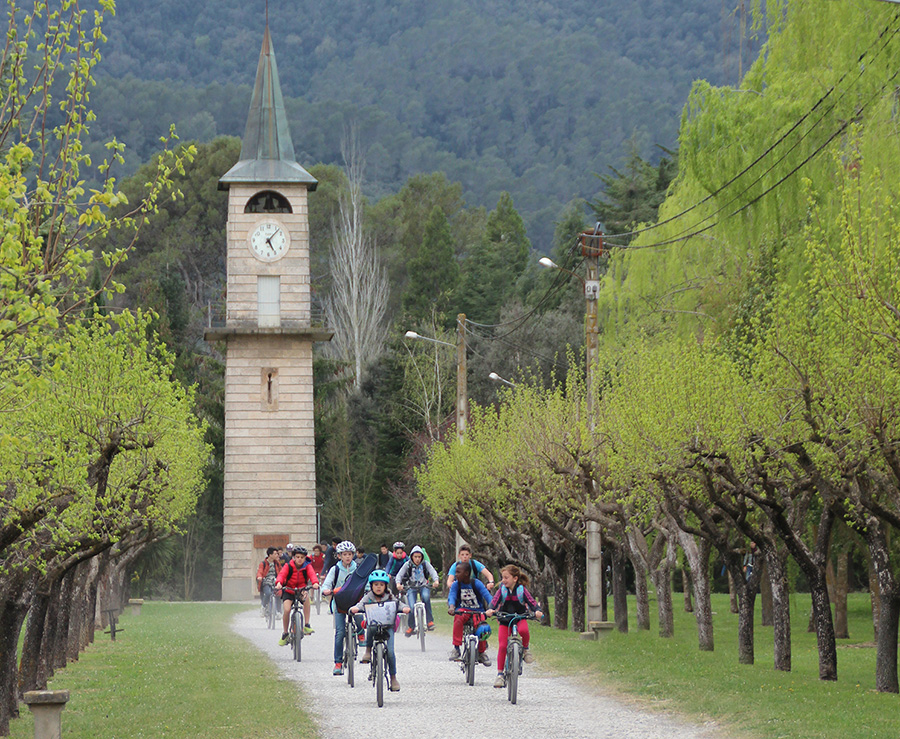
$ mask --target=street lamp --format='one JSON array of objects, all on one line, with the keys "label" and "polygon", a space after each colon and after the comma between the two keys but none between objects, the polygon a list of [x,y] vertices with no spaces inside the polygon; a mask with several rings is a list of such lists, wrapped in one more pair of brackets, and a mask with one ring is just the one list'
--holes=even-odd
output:
[{"label": "street lamp", "polygon": [[414,331],[407,331],[404,335],[406,339],[421,340],[456,348],[457,352],[457,386],[456,417],[457,435],[458,441],[462,443],[465,433],[466,423],[468,415],[467,386],[465,330],[466,315],[461,313],[457,317],[457,345],[421,335]]},{"label": "street lamp", "polygon": [[502,377],[498,373],[491,371],[488,376],[490,380],[497,382],[500,382],[510,387],[517,387],[516,383],[514,383]]}]

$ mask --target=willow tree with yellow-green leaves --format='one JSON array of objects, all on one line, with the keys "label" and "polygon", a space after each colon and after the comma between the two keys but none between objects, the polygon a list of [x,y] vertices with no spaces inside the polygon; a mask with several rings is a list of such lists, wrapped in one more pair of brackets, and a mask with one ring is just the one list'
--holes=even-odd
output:
[{"label": "willow tree with yellow-green leaves", "polygon": [[[171,377],[172,360],[148,336],[148,320],[121,314],[112,325],[92,316],[95,304],[105,302],[122,289],[114,280],[113,271],[127,256],[130,248],[104,249],[111,228],[137,230],[162,197],[176,197],[171,177],[193,153],[191,148],[168,151],[172,138],[159,142],[163,150],[139,200],[131,203],[118,189],[114,168],[123,161],[121,143],[112,140],[105,161],[92,163],[83,146],[91,120],[90,95],[104,37],[104,21],[116,11],[113,0],[101,0],[86,7],[75,0],[20,2],[6,1],[6,43],[0,55],[0,464],[0,736],[8,733],[10,718],[18,714],[16,648],[25,612],[45,599],[54,634],[65,634],[70,625],[57,615],[71,604],[60,582],[74,583],[74,572],[88,573],[81,563],[92,562],[91,587],[82,581],[81,590],[95,607],[100,552],[124,557],[127,550],[169,530],[193,508],[203,456],[202,430],[192,416],[192,399]],[[51,633],[34,608],[33,628]],[[45,654],[26,638],[31,655]],[[122,215],[114,219],[108,214],[115,206]]]}]

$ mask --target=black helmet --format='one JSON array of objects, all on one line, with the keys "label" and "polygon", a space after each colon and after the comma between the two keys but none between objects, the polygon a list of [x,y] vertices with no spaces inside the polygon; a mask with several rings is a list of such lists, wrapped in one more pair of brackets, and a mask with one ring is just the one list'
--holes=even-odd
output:
[{"label": "black helmet", "polygon": [[308,555],[308,551],[305,547],[301,546],[295,546],[293,550],[294,555],[299,553],[299,554],[305,557]]}]

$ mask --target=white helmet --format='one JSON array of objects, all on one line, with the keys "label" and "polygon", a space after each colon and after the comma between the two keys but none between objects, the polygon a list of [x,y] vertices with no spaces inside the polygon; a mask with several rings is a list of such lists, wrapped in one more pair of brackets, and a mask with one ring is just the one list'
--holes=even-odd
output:
[{"label": "white helmet", "polygon": [[338,544],[335,549],[338,554],[346,551],[355,552],[356,548],[352,542],[345,540]]}]

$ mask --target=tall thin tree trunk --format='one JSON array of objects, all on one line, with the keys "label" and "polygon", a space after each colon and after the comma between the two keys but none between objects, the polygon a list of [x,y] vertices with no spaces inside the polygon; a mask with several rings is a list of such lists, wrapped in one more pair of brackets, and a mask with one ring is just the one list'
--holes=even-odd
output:
[{"label": "tall thin tree trunk", "polygon": [[761,621],[761,626],[772,626],[774,621],[773,606],[773,597],[771,580],[767,562],[763,561],[762,557],[758,557],[759,565],[762,569],[760,580]]},{"label": "tall thin tree trunk", "polygon": [[637,628],[640,630],[650,630],[649,601],[649,596],[647,578],[647,574],[640,563],[636,561],[639,558],[633,558],[630,560],[634,569],[635,575],[636,612]]},{"label": "tall thin tree trunk", "polygon": [[617,546],[613,551],[612,562],[612,581],[614,616],[617,630],[621,633],[629,633],[626,577],[626,556],[621,546]]},{"label": "tall thin tree trunk", "polygon": [[849,552],[843,551],[837,554],[837,570],[835,574],[834,588],[835,618],[835,637],[839,639],[849,639],[848,609],[849,569]]},{"label": "tall thin tree trunk", "polygon": [[687,613],[693,613],[694,609],[692,599],[692,591],[693,585],[690,570],[687,566],[684,566],[681,571],[682,577],[682,585],[684,605],[684,611]]},{"label": "tall thin tree trunk", "polygon": [[572,572],[572,626],[574,631],[583,633],[586,629],[586,611],[585,606],[586,590],[586,549],[579,547],[574,547],[566,558]]},{"label": "tall thin tree trunk", "polygon": [[738,598],[735,581],[729,568],[728,573],[728,580],[729,598],[730,612],[733,614],[739,614]]},{"label": "tall thin tree trunk", "polygon": [[709,561],[712,549],[712,545],[708,540],[695,537],[678,529],[678,535],[681,546],[690,565],[692,576],[694,595],[696,606],[695,616],[697,625],[699,649],[703,651],[714,651],[714,638],[711,603],[709,568]]},{"label": "tall thin tree trunk", "polygon": [[792,650],[790,616],[789,586],[787,568],[788,551],[769,550],[766,555],[765,578],[769,583],[769,590],[771,594],[773,635],[774,643],[774,669],[782,671],[790,671],[792,664]]},{"label": "tall thin tree trunk", "polygon": [[878,630],[881,603],[880,592],[878,577],[874,567],[872,556],[869,553],[868,564],[868,571],[869,589],[873,626],[873,635],[876,642],[878,638]]}]

